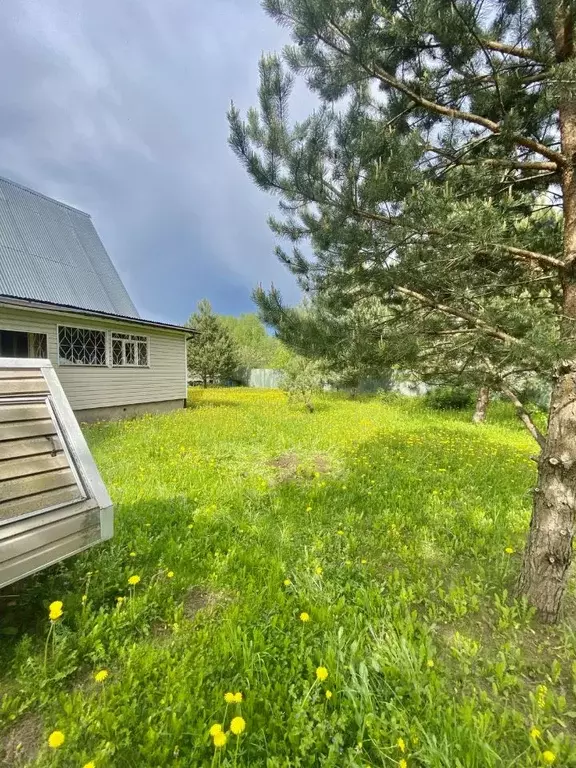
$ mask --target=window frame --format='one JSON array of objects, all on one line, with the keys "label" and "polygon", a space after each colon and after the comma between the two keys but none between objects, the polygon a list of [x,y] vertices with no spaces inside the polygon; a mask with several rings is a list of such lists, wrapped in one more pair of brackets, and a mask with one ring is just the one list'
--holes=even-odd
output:
[{"label": "window frame", "polygon": [[[110,367],[120,369],[124,368],[137,369],[150,369],[150,336],[145,334],[110,330]],[[125,362],[126,358],[126,342],[135,345],[135,359],[138,360],[138,343],[146,343],[146,364],[142,365],[137,362],[131,363]],[[122,342],[122,363],[115,363],[113,347],[114,341],[118,341]],[[128,337],[127,339],[122,337]]]},{"label": "window frame", "polygon": [[[58,362],[59,367],[82,368],[106,368],[110,367],[108,336],[108,330],[106,329],[76,325],[61,324],[57,323]],[[60,353],[60,330],[63,328],[70,328],[78,330],[103,333],[105,341],[105,363],[76,363],[64,360]]]},{"label": "window frame", "polygon": [[[29,357],[35,359],[48,359],[48,333],[30,332],[29,330],[28,335],[28,345]],[[34,342],[38,340],[38,336],[43,338],[43,350],[46,354],[36,354],[37,350],[34,349]],[[64,327],[70,327],[69,325]]]}]

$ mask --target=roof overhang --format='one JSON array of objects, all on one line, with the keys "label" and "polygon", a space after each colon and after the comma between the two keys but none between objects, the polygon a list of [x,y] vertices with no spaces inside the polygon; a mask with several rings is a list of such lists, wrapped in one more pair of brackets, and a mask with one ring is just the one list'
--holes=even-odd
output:
[{"label": "roof overhang", "polygon": [[50,313],[55,312],[79,316],[100,318],[143,327],[155,328],[161,330],[180,332],[190,335],[198,334],[197,330],[189,327],[119,315],[65,305],[0,294],[0,306],[1,304]]}]

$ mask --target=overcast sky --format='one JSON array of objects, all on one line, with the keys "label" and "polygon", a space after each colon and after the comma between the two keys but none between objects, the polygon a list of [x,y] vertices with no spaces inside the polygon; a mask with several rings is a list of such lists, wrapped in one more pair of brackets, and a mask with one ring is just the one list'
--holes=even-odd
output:
[{"label": "overcast sky", "polygon": [[256,189],[227,145],[226,111],[232,98],[243,110],[256,103],[258,60],[262,51],[279,50],[288,38],[263,12],[256,0],[0,0],[0,174],[88,212],[142,316],[176,322],[184,321],[201,297],[208,297],[217,311],[232,314],[253,310],[249,294],[256,283],[277,284],[290,302],[299,298],[292,278],[276,260],[266,218],[277,203]]}]

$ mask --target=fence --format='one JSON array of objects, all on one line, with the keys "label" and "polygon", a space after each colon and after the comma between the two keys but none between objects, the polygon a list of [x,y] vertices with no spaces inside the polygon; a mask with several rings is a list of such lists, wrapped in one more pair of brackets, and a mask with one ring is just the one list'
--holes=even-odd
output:
[{"label": "fence", "polygon": [[264,388],[277,389],[281,387],[281,382],[283,374],[281,370],[274,369],[254,368],[247,371],[244,380],[247,386],[257,388]]},{"label": "fence", "polygon": [[[397,373],[393,376],[386,378],[367,378],[360,382],[358,391],[364,394],[375,393],[382,390],[395,392],[403,395],[412,396],[423,395],[428,391],[428,387],[423,383],[401,378]],[[255,368],[242,370],[235,378],[235,382],[249,387],[275,389],[281,388],[283,372],[276,369]],[[323,389],[328,390],[337,390],[342,388],[327,383]]]}]

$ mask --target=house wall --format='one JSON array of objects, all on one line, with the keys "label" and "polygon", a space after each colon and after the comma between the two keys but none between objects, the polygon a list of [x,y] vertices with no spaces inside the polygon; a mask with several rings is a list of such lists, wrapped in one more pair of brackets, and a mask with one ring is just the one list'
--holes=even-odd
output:
[{"label": "house wall", "polygon": [[[117,418],[139,412],[156,410],[153,405],[157,403],[159,410],[166,410],[169,403],[173,403],[173,407],[183,407],[186,397],[186,342],[184,333],[89,317],[61,312],[47,312],[17,308],[0,303],[0,329],[47,334],[48,356],[52,362],[72,407],[82,419],[82,411],[86,411],[85,418],[91,420],[99,417],[95,409],[109,409],[109,414],[102,412],[101,418]],[[101,330],[110,330],[149,336],[149,368],[70,365],[59,365],[57,325],[64,325]],[[150,404],[149,408],[128,409],[124,410],[122,406],[134,406],[138,404]]]}]

